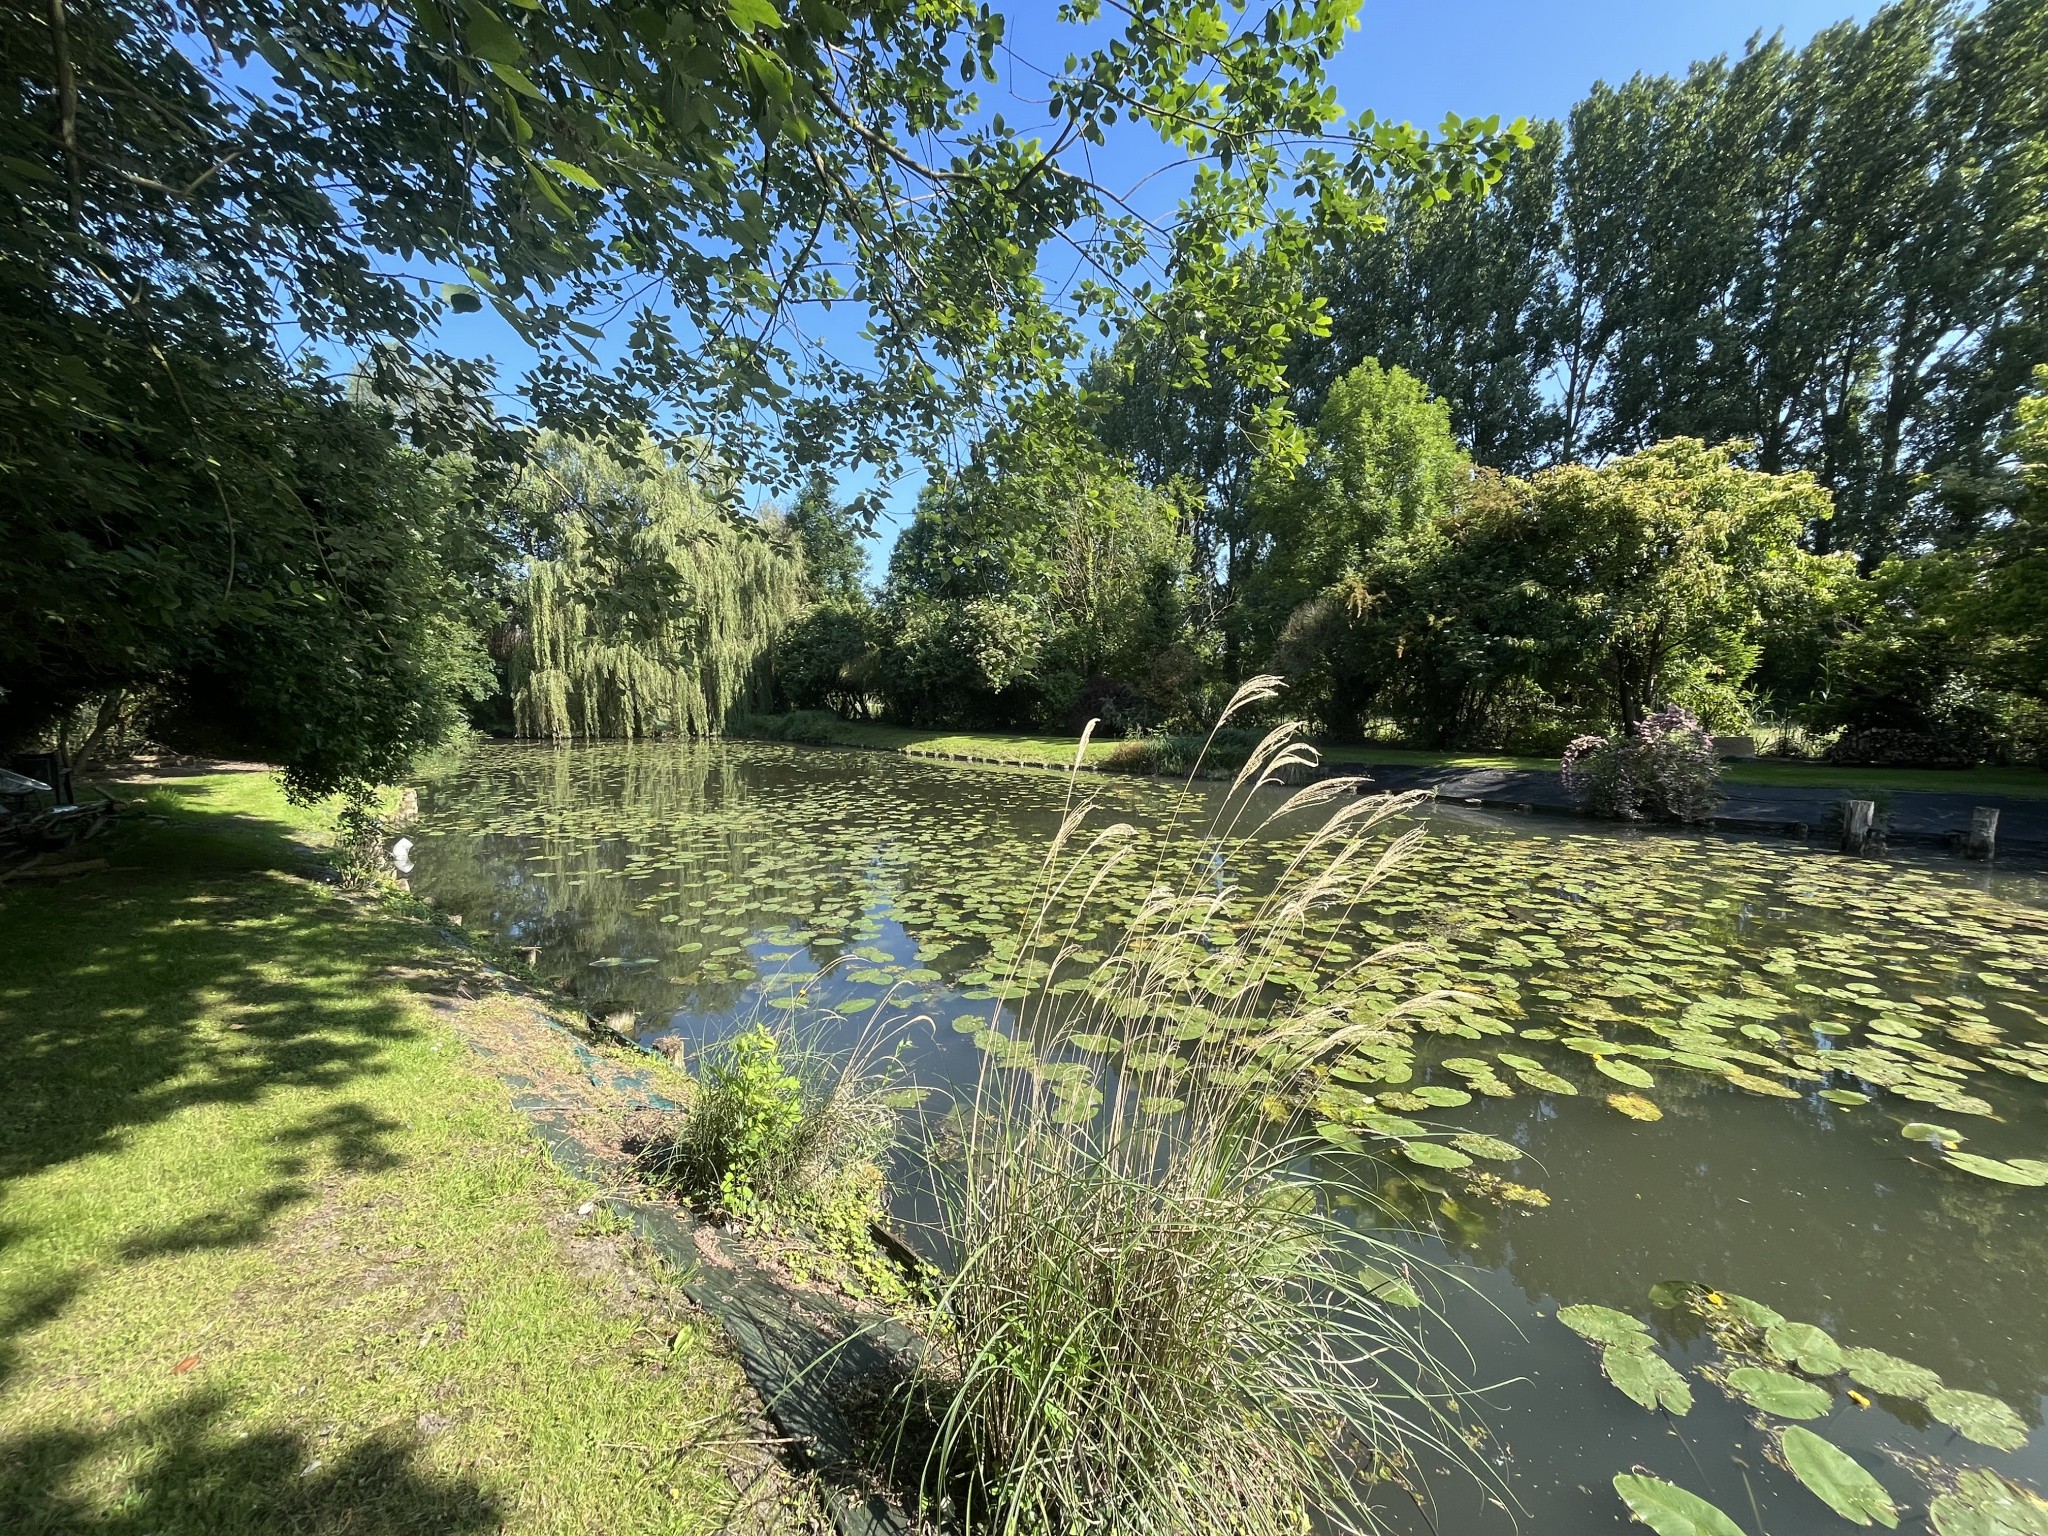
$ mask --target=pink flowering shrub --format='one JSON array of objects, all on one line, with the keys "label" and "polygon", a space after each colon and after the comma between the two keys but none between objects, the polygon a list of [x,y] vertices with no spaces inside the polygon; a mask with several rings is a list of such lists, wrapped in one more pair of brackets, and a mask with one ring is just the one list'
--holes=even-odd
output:
[{"label": "pink flowering shrub", "polygon": [[1639,722],[1632,733],[1619,739],[1585,734],[1573,740],[1564,752],[1562,771],[1566,793],[1596,814],[1617,819],[1698,822],[1709,820],[1721,802],[1720,771],[1711,736],[1692,713],[1672,706]]}]

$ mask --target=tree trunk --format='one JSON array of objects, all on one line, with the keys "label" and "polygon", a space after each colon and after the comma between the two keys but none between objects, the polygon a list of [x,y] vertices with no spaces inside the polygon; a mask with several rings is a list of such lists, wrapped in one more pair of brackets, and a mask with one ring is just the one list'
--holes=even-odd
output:
[{"label": "tree trunk", "polygon": [[84,772],[94,760],[113,726],[117,723],[125,700],[125,691],[118,689],[102,697],[91,730],[76,752],[69,756],[66,766],[75,774]]}]

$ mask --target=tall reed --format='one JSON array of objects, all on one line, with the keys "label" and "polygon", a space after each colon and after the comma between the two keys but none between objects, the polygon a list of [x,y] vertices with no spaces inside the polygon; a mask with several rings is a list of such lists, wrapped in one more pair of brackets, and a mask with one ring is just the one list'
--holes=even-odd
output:
[{"label": "tall reed", "polygon": [[[1377,1242],[1345,1228],[1296,1172],[1306,1149],[1283,1122],[1328,1059],[1393,1032],[1398,1021],[1288,1000],[1273,973],[1297,961],[1311,918],[1355,907],[1421,832],[1389,833],[1417,796],[1363,797],[1358,779],[1322,779],[1275,800],[1275,784],[1316,764],[1291,723],[1264,736],[1205,821],[1190,779],[1156,845],[1123,822],[1095,828],[1075,774],[1013,977],[1037,976],[1006,1039],[984,1038],[983,1066],[956,1119],[958,1142],[933,1151],[940,1185],[938,1228],[953,1261],[926,1370],[936,1429],[926,1489],[970,1529],[1015,1533],[1238,1533],[1369,1528],[1365,1489],[1424,1444],[1439,1449],[1451,1438],[1428,1390],[1433,1370],[1408,1319],[1372,1294],[1385,1278],[1361,1261]],[[1052,980],[1082,956],[1104,894],[1131,879],[1145,882],[1144,899],[1082,991],[1055,991]],[[1254,897],[1229,878],[1248,842],[1292,833],[1294,842],[1278,883]],[[1278,694],[1279,680],[1258,677],[1241,688],[1217,725]]]}]

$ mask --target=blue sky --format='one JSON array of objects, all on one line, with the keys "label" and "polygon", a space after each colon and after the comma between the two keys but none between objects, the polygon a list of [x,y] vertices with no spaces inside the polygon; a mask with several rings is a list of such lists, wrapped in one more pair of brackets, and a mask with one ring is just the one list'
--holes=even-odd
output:
[{"label": "blue sky", "polygon": [[[1795,45],[1836,20],[1867,18],[1876,5],[1843,0],[1399,0],[1365,0],[1360,25],[1335,62],[1334,77],[1343,106],[1434,128],[1448,111],[1469,117],[1498,113],[1502,119],[1560,116],[1598,80],[1617,82],[1637,73],[1681,72],[1694,60],[1740,51],[1751,35],[1782,30]],[[1005,4],[1011,45],[1018,58],[1055,69],[1072,45],[1063,39],[1052,0]],[[517,375],[526,362],[508,331],[489,312],[451,323],[443,337],[456,351],[495,355],[505,373]],[[1110,186],[1130,185],[1161,164],[1156,143],[1147,131],[1135,130],[1097,155],[1097,177]],[[919,480],[913,476],[892,488],[888,511],[869,542],[871,575],[879,579],[889,546],[914,506]],[[1028,98],[1034,82],[1029,68],[1018,68],[1003,85]],[[1029,111],[999,101],[989,104],[1015,119],[1028,119]],[[1155,197],[1170,200],[1172,182],[1154,183]]]}]

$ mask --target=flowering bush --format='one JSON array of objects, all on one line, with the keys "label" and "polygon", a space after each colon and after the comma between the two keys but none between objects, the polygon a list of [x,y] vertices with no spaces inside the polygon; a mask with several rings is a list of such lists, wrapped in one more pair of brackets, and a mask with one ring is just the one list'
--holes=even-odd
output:
[{"label": "flowering bush", "polygon": [[1721,801],[1719,766],[1711,737],[1694,714],[1672,706],[1639,722],[1629,736],[1616,738],[1588,735],[1573,739],[1563,756],[1562,771],[1566,792],[1596,814],[1623,819],[1649,819],[1699,823],[1710,818]]}]

